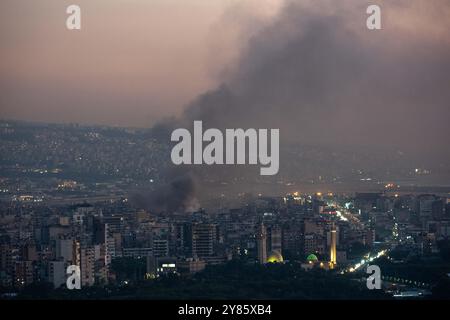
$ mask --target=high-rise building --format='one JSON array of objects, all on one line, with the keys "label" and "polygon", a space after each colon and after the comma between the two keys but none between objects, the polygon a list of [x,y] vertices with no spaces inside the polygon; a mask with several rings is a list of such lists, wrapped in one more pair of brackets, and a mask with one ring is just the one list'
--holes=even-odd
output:
[{"label": "high-rise building", "polygon": [[103,218],[103,222],[108,225],[108,229],[110,233],[119,233],[123,230],[124,222],[124,218],[121,216],[114,215],[110,216],[104,216]]},{"label": "high-rise building", "polygon": [[440,199],[436,199],[438,200],[433,201],[431,205],[431,210],[432,218],[435,219],[439,220],[443,218],[444,216],[444,202]]},{"label": "high-rise building", "polygon": [[105,247],[106,249],[106,258],[105,256],[106,261],[106,265],[110,265],[112,261],[116,256],[116,250],[115,243],[116,243],[114,238],[112,237],[106,237]]},{"label": "high-rise building", "polygon": [[304,239],[302,229],[302,225],[297,223],[293,223],[295,224],[290,224],[284,227],[283,230],[282,242],[283,254],[294,259],[299,259],[304,257],[303,246],[303,241]]},{"label": "high-rise building", "polygon": [[99,245],[94,245],[94,262],[95,282],[98,283],[107,283],[108,281],[109,268],[108,261],[107,252],[107,248],[105,244],[97,244]]},{"label": "high-rise building", "polygon": [[48,279],[50,283],[52,283],[54,288],[58,288],[65,284],[66,280],[66,263],[63,261],[50,261],[48,267]]},{"label": "high-rise building", "polygon": [[153,242],[153,255],[156,257],[165,257],[169,255],[169,245],[168,240],[162,239],[154,239]]},{"label": "high-rise building", "polygon": [[419,195],[417,201],[418,199],[418,210],[420,218],[431,218],[438,219],[442,218],[444,210],[444,204],[442,200],[433,195]]},{"label": "high-rise building", "polygon": [[169,244],[169,251],[171,255],[179,255],[183,254],[186,245],[185,240],[185,226],[182,224],[172,224],[170,225]]},{"label": "high-rise building", "polygon": [[105,243],[108,231],[107,225],[98,218],[93,218],[92,227],[93,240],[93,244],[103,244]]},{"label": "high-rise building", "polygon": [[330,253],[330,268],[333,268],[336,264],[337,257],[336,254],[336,244],[337,246],[336,239],[336,229],[334,224],[332,225],[331,234]]},{"label": "high-rise building", "polygon": [[375,229],[367,229],[365,232],[364,239],[365,245],[369,247],[372,247],[374,242],[375,242]]},{"label": "high-rise building", "polygon": [[303,239],[303,250],[304,256],[306,256],[312,253],[317,254],[324,254],[326,251],[326,239],[322,236],[319,234],[314,233],[310,234],[304,234]]},{"label": "high-rise building", "polygon": [[90,246],[80,248],[80,256],[81,286],[90,286],[94,285],[95,281],[95,251],[94,247]]},{"label": "high-rise building", "polygon": [[16,261],[14,267],[14,286],[17,287],[23,287],[28,285],[32,283],[34,279],[33,266],[32,261]]},{"label": "high-rise building", "polygon": [[74,239],[73,244],[73,253],[72,264],[75,265],[80,266],[80,259],[81,261],[80,254],[81,254],[80,249],[80,242],[76,240],[76,242]]},{"label": "high-rise building", "polygon": [[57,239],[56,242],[55,258],[58,260],[62,259],[62,261],[67,262],[74,262],[74,241],[71,239]]},{"label": "high-rise building", "polygon": [[6,287],[10,285],[12,285],[13,265],[12,252],[11,246],[8,244],[1,244],[0,247],[0,285]]},{"label": "high-rise building", "polygon": [[30,261],[36,261],[38,260],[38,256],[36,248],[36,245],[33,243],[28,243],[21,248],[22,250],[22,256],[23,260]]},{"label": "high-rise building", "polygon": [[276,251],[280,253],[281,255],[282,251],[282,229],[278,226],[272,226],[268,231],[268,241],[270,238],[268,251]]},{"label": "high-rise building", "polygon": [[122,256],[122,235],[123,234],[114,232],[112,235],[112,236],[114,243],[114,256],[111,258],[120,257]]},{"label": "high-rise building", "polygon": [[216,235],[217,235],[216,231],[217,227],[215,224],[203,223],[197,223],[192,225],[192,257],[203,257],[212,256],[214,253],[214,246],[216,239]]},{"label": "high-rise building", "polygon": [[267,261],[267,236],[266,227],[262,224],[260,224],[257,231],[257,250],[258,260],[260,264],[265,264]]}]

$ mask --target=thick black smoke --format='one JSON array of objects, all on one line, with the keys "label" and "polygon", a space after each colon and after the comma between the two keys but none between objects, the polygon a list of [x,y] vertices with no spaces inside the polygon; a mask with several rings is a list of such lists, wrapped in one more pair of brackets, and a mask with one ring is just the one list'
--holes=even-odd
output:
[{"label": "thick black smoke", "polygon": [[[366,28],[366,9],[373,1],[348,0],[338,1],[306,1],[289,1],[277,17],[251,38],[242,53],[234,74],[228,77],[221,86],[198,97],[186,109],[182,117],[157,126],[159,132],[166,132],[169,140],[172,128],[181,127],[190,128],[194,120],[202,120],[205,128],[279,128],[281,141],[280,172],[290,177],[286,163],[297,161],[292,146],[307,146],[352,150],[363,147],[372,150],[380,149],[407,151],[418,159],[448,164],[449,152],[448,144],[450,111],[450,41],[439,31],[450,25],[450,3],[445,1],[401,0],[377,1],[382,7],[382,30],[371,31]],[[328,163],[312,161],[303,165],[319,172],[335,165],[343,167],[351,163],[334,163],[331,156]],[[230,172],[229,165],[215,169]],[[369,158],[366,165],[374,167],[370,161],[376,161]],[[382,169],[385,163],[379,162],[378,167]],[[212,170],[203,167],[196,170]]]},{"label": "thick black smoke", "polygon": [[[236,73],[230,77],[224,85],[197,98],[187,109],[182,120],[187,125],[194,120],[203,120],[207,127],[230,128],[238,127],[267,128],[280,128],[283,141],[287,143],[312,144],[327,146],[354,146],[395,147],[433,156],[449,153],[443,147],[446,143],[449,132],[448,128],[450,93],[450,46],[448,41],[402,30],[397,25],[395,19],[401,19],[400,13],[418,0],[406,1],[402,0],[382,1],[383,30],[371,31],[366,28],[366,7],[374,1],[319,1],[290,1],[277,18],[251,39],[239,62]],[[450,3],[440,1],[445,10],[435,10],[437,24],[447,25]],[[427,28],[428,19],[411,9],[411,20],[419,31]],[[435,6],[427,1],[425,5],[431,8]]]},{"label": "thick black smoke", "polygon": [[196,195],[197,186],[195,177],[189,172],[184,172],[179,170],[175,170],[167,175],[168,182],[163,184],[153,191],[149,192],[144,192],[136,194],[132,197],[132,200],[138,207],[143,208],[152,213],[159,213],[163,212],[167,213],[180,212],[191,212],[199,208],[195,195]]}]

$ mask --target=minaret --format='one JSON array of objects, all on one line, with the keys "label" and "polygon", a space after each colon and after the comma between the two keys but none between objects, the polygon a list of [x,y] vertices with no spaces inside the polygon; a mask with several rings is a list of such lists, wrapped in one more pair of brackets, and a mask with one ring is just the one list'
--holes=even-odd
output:
[{"label": "minaret", "polygon": [[265,226],[261,223],[258,229],[257,238],[257,240],[258,260],[260,264],[265,264],[267,261],[267,235]]},{"label": "minaret", "polygon": [[334,223],[333,224],[331,229],[330,238],[330,267],[333,268],[336,264],[336,229]]}]

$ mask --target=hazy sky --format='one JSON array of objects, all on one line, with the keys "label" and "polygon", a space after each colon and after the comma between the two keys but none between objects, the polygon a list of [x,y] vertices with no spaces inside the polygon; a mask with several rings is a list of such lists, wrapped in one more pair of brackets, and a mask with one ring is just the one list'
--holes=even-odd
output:
[{"label": "hazy sky", "polygon": [[[1,0],[0,5],[0,118],[9,118],[58,122],[63,121],[97,123],[130,126],[149,126],[161,117],[176,114],[192,99],[218,82],[225,67],[237,54],[237,26],[232,23],[226,28],[223,22],[228,12],[241,0],[75,0],[70,1],[54,0]],[[252,15],[264,16],[272,11],[277,0],[263,1],[242,1],[240,15],[255,11]],[[75,3],[81,6],[82,12],[82,31],[68,31],[65,26],[67,6]],[[256,9],[255,2],[267,4]]]},{"label": "hazy sky", "polygon": [[[281,127],[286,135],[308,141],[325,141],[329,142],[357,140],[361,144],[374,142],[399,144],[406,142],[435,148],[446,142],[448,136],[450,65],[450,5],[448,0],[345,0],[339,1],[319,0],[91,0],[1,0],[0,5],[0,92],[1,118],[109,124],[127,126],[149,126],[165,116],[177,115],[189,104],[188,118],[218,119],[225,125],[254,125],[262,127]],[[365,8],[374,1],[382,5],[383,31],[371,32],[365,28]],[[74,2],[82,7],[82,31],[69,31],[65,29],[66,7]],[[285,10],[279,8],[282,2],[293,3]],[[227,84],[227,90],[215,90],[223,82]],[[210,96],[195,98],[204,91],[210,91]]]},{"label": "hazy sky", "polygon": [[183,126],[189,126],[195,120],[203,120],[205,127],[228,128],[238,127],[249,128],[279,128],[282,142],[317,145],[340,146],[386,147],[410,152],[425,158],[448,162],[450,149],[446,147],[450,133],[448,121],[450,117],[450,2],[446,0],[379,0],[382,9],[382,30],[372,31],[366,28],[366,7],[374,2],[370,0],[292,0],[268,23],[261,23],[262,27],[251,36],[241,50],[241,54],[223,85],[200,96],[185,110]]}]

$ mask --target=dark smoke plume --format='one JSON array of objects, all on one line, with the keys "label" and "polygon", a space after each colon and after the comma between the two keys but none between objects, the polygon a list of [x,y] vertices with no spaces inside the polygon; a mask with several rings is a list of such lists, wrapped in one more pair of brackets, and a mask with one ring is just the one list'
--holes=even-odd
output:
[{"label": "dark smoke plume", "polygon": [[[292,146],[313,146],[323,148],[333,148],[347,154],[363,147],[372,151],[385,148],[385,154],[407,150],[412,157],[400,159],[399,163],[414,162],[414,158],[448,164],[450,149],[446,147],[448,143],[450,111],[450,42],[447,37],[450,26],[450,3],[446,1],[400,0],[376,1],[382,6],[383,30],[371,31],[366,28],[366,7],[374,1],[347,0],[337,1],[324,0],[306,1],[288,1],[277,17],[251,38],[243,51],[233,74],[226,79],[222,85],[198,97],[186,109],[182,117],[160,125],[154,130],[169,133],[175,127],[191,128],[193,120],[202,120],[205,128],[280,128],[281,147],[280,162],[280,173],[290,176],[296,173],[298,167],[286,168],[289,162],[299,163],[310,172],[318,172],[335,167],[353,169],[348,161],[335,162],[332,156],[319,163],[318,157],[305,155],[303,159],[313,159],[308,162],[300,162],[299,153],[294,155]],[[380,161],[374,165],[374,157],[366,156],[366,166],[384,171],[390,160]],[[227,166],[213,168],[231,176],[232,169]],[[158,196],[161,204],[171,199]],[[195,170],[208,171],[212,168],[202,167]]]},{"label": "dark smoke plume", "polygon": [[[383,29],[379,31],[369,31],[366,27],[366,7],[374,1],[320,1],[289,1],[276,19],[265,27],[251,39],[242,54],[235,73],[225,80],[224,85],[197,98],[186,110],[181,122],[187,126],[194,120],[202,120],[206,127],[229,128],[239,127],[262,128],[280,128],[283,143],[312,144],[327,146],[365,146],[406,148],[418,154],[433,156],[449,153],[443,147],[446,142],[449,131],[448,127],[450,92],[450,45],[448,40],[430,37],[426,32],[430,16],[435,18],[434,23],[450,27],[450,2],[438,1],[446,10],[442,10],[428,1],[424,5],[429,9],[428,18],[412,6],[422,0],[402,0],[382,1]],[[409,29],[404,30],[396,24],[403,12],[407,13],[417,29],[423,31],[411,34]]]},{"label": "dark smoke plume", "polygon": [[182,171],[178,169],[172,171],[168,176],[168,182],[159,186],[155,191],[139,193],[132,196],[132,200],[138,207],[143,208],[152,213],[159,213],[164,212],[168,213],[179,212],[191,212],[198,209],[199,207],[195,196],[197,187],[195,178],[192,173]]}]

